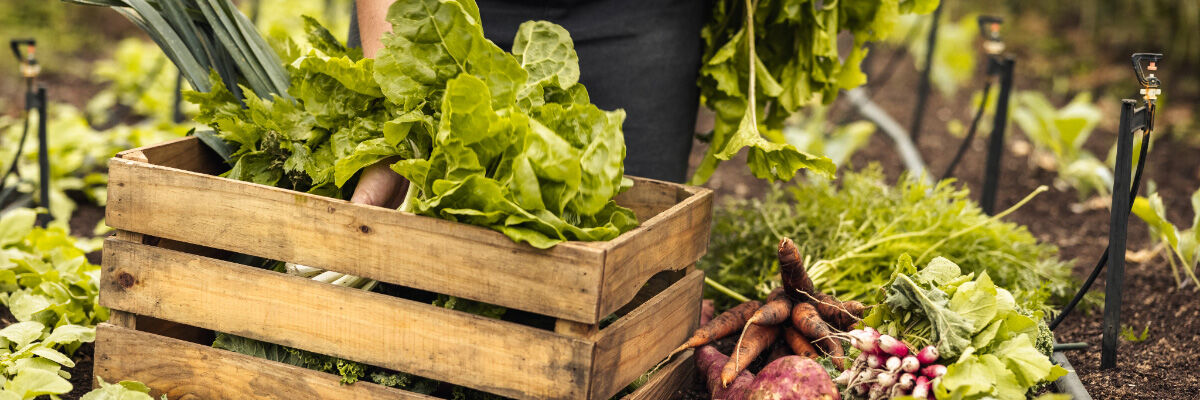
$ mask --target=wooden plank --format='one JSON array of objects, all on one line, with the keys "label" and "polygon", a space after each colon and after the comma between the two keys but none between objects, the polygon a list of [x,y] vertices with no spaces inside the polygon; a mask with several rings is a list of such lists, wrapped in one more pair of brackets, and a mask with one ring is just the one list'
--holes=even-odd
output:
[{"label": "wooden plank", "polygon": [[559,319],[555,321],[555,332],[561,335],[583,339],[589,339],[594,337],[598,332],[598,325],[592,324],[586,324],[568,320]]},{"label": "wooden plank", "polygon": [[584,323],[595,323],[600,319],[596,314],[604,250],[567,243],[546,251],[516,244],[506,237],[488,229],[312,195],[114,158],[109,163],[110,181],[106,223],[116,228],[201,245],[368,277],[382,281],[495,304]]},{"label": "wooden plank", "polygon": [[665,358],[667,354],[688,338],[698,323],[698,318],[704,272],[694,271],[621,319],[600,331],[595,349],[595,359],[592,365],[592,384],[589,398],[596,399],[607,399]]},{"label": "wooden plank", "polygon": [[627,304],[649,278],[660,271],[685,268],[699,260],[707,249],[712,213],[712,191],[696,187],[677,187],[686,197],[669,209],[646,221],[639,227],[613,240],[605,256],[605,267],[601,300],[597,314],[604,316]]},{"label": "wooden plank", "polygon": [[[533,328],[374,293],[332,285],[222,261],[144,245],[109,239],[104,248],[105,268],[112,272],[102,276],[100,301],[104,306],[320,353],[411,373],[514,398],[579,398],[585,396],[592,343]],[[692,321],[699,311],[691,311]]]},{"label": "wooden plank", "polygon": [[106,322],[112,325],[130,329],[137,329],[136,323],[137,315],[123,311],[114,309],[110,311],[108,320]]},{"label": "wooden plank", "polygon": [[634,187],[616,196],[615,202],[634,211],[640,221],[645,221],[671,208],[679,202],[678,193],[680,185],[667,182],[649,179],[637,178],[634,182]]},{"label": "wooden plank", "polygon": [[138,380],[152,388],[152,397],[166,395],[171,399],[223,399],[246,398],[289,400],[314,399],[434,399],[430,397],[366,382],[358,382],[352,385],[340,385],[338,376],[173,339],[103,323],[97,326],[94,373],[109,382],[124,380]]},{"label": "wooden plank", "polygon": [[120,152],[116,156],[123,159],[153,164],[167,167],[208,174],[216,174],[228,169],[227,164],[214,152],[209,149],[193,135],[168,141],[158,144]]},{"label": "wooden plank", "polygon": [[688,350],[677,355],[674,360],[664,366],[652,376],[647,383],[630,394],[622,398],[622,400],[668,400],[676,398],[679,390],[693,380],[696,370],[693,350]]}]

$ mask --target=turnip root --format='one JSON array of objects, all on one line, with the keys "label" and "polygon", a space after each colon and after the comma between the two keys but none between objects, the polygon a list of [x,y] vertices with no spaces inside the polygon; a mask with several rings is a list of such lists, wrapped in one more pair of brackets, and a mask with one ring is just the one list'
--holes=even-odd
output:
[{"label": "turnip root", "polygon": [[749,387],[747,400],[767,400],[784,399],[807,400],[834,400],[841,399],[836,387],[826,371],[817,363],[810,359],[798,356],[788,356],[776,360],[770,363],[761,370]]},{"label": "turnip root", "polygon": [[747,371],[743,371],[726,387],[722,387],[721,380],[721,375],[724,365],[729,362],[729,357],[721,353],[713,346],[707,345],[696,349],[696,359],[697,367],[706,379],[706,386],[713,399],[736,400],[744,400],[749,386],[754,380],[754,375]]}]

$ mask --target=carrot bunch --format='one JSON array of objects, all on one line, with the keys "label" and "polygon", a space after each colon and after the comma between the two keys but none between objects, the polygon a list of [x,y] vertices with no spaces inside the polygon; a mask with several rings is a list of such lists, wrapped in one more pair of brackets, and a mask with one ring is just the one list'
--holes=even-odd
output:
[{"label": "carrot bunch", "polygon": [[721,386],[726,387],[733,383],[751,362],[778,340],[782,340],[793,354],[815,359],[824,356],[830,357],[835,366],[843,370],[845,354],[841,340],[847,337],[841,333],[857,324],[867,307],[856,301],[843,302],[832,296],[816,291],[812,281],[808,276],[796,245],[789,238],[783,238],[778,249],[782,286],[771,292],[764,303],[748,301],[728,310],[697,329],[692,337],[678,348],[676,352],[705,345],[741,331],[738,342],[732,354],[722,367],[719,377]]}]

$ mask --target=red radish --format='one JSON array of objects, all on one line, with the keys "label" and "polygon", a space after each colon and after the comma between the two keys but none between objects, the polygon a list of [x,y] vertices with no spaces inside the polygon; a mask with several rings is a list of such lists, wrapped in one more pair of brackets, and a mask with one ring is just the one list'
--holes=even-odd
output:
[{"label": "red radish", "polygon": [[920,368],[920,363],[918,360],[918,358],[910,355],[905,357],[901,360],[901,369],[906,372],[913,373],[917,372]]},{"label": "red radish", "polygon": [[901,375],[896,384],[901,390],[906,391],[910,390],[914,386],[915,380],[915,376],[911,373],[905,373]]},{"label": "red radish", "polygon": [[900,357],[908,356],[908,348],[903,342],[889,335],[881,335],[878,341],[878,345],[880,349],[888,354]]},{"label": "red radish", "polygon": [[917,360],[923,365],[932,364],[937,361],[939,357],[939,353],[935,346],[930,345],[925,347],[919,352],[916,355]]},{"label": "red radish", "polygon": [[888,371],[896,371],[900,368],[902,363],[900,357],[892,356],[885,361],[885,366]]},{"label": "red radish", "polygon": [[934,365],[929,365],[921,369],[922,374],[930,379],[939,378],[947,372],[947,367],[943,365],[937,364],[932,364]]},{"label": "red radish", "polygon": [[881,355],[875,354],[871,354],[867,356],[867,366],[872,369],[881,368],[885,361],[884,357]]},{"label": "red radish", "polygon": [[911,396],[917,399],[928,399],[930,390],[930,382],[926,377],[922,376],[916,379],[915,385],[912,391]]},{"label": "red radish", "polygon": [[890,388],[896,381],[896,377],[893,373],[887,372],[881,372],[876,377],[877,383],[881,386]]},{"label": "red radish", "polygon": [[852,345],[859,350],[865,353],[873,353],[878,352],[878,343],[879,333],[869,327],[864,330],[853,330],[848,333],[852,338]]},{"label": "red radish", "polygon": [[839,376],[833,379],[834,383],[839,385],[846,386],[854,379],[858,372],[854,369],[848,369],[843,371]]}]

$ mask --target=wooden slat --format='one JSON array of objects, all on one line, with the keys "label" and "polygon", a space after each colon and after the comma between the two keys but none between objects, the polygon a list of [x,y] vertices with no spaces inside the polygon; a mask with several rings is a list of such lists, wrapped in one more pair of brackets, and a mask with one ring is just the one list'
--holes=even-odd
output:
[{"label": "wooden slat", "polygon": [[100,300],[104,306],[384,367],[516,398],[583,398],[586,389],[592,343],[525,326],[354,289],[345,288],[227,262],[109,238],[105,244]]},{"label": "wooden slat", "polygon": [[312,195],[114,158],[109,163],[110,184],[106,223],[115,228],[201,245],[368,277],[387,282],[586,323],[597,323],[596,310],[604,250],[566,244],[544,251],[513,243],[509,238],[483,228]]},{"label": "wooden slat", "polygon": [[682,387],[693,380],[696,370],[693,350],[688,350],[677,355],[674,360],[664,366],[652,376],[646,384],[632,393],[622,398],[622,400],[667,400],[674,399]]},{"label": "wooden slat", "polygon": [[245,398],[291,400],[316,399],[405,399],[418,400],[435,398],[365,382],[358,382],[352,385],[340,385],[338,376],[173,339],[103,323],[97,326],[94,373],[109,382],[124,380],[138,380],[152,388],[152,397],[166,395],[171,399],[228,399]]},{"label": "wooden slat", "polygon": [[707,250],[712,211],[712,193],[709,189],[677,187],[683,200],[669,209],[646,221],[639,227],[612,241],[605,257],[605,269],[598,315],[606,315],[626,304],[649,278],[660,271],[684,268],[696,262]]},{"label": "wooden slat", "polygon": [[222,161],[218,155],[210,150],[194,136],[176,139],[153,145],[121,152],[117,154],[118,158],[149,163],[162,166],[209,174],[215,174],[228,169],[227,165]]},{"label": "wooden slat", "polygon": [[701,289],[704,273],[700,271],[694,271],[616,322],[600,331],[595,347],[595,359],[592,366],[593,383],[589,393],[591,399],[607,399],[662,360],[668,353],[686,340],[698,323]]},{"label": "wooden slat", "polygon": [[616,196],[615,201],[619,204],[633,210],[640,221],[644,221],[669,209],[679,202],[678,193],[680,185],[656,180],[637,178],[634,187]]}]

